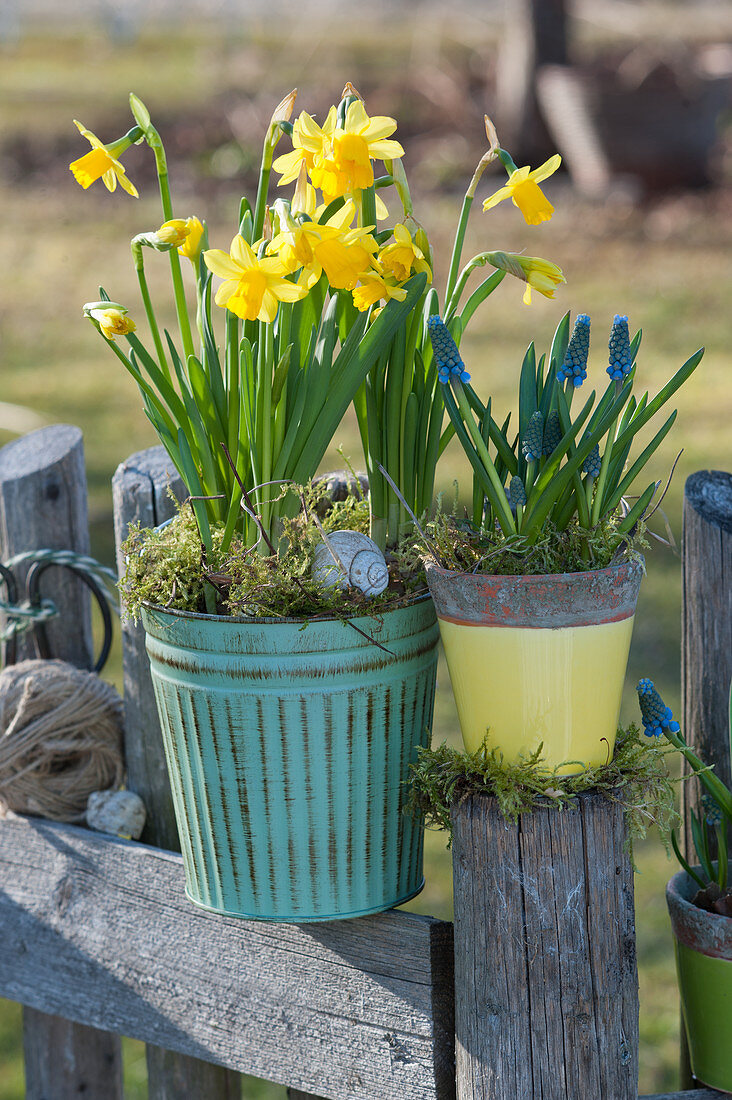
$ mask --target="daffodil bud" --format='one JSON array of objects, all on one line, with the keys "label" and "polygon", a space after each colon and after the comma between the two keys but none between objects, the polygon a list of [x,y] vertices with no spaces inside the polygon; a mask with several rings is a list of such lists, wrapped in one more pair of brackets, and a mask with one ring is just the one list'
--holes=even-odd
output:
[{"label": "daffodil bud", "polygon": [[349,80],[345,85],[341,95],[341,99],[345,99],[350,97],[354,97],[358,99],[362,102],[364,102],[364,98]]},{"label": "daffodil bud", "polygon": [[274,111],[270,121],[270,125],[282,122],[289,122],[293,111],[297,95],[297,88],[295,88],[284,97],[277,106]]},{"label": "daffodil bud", "polygon": [[433,262],[431,246],[426,232],[423,226],[412,216],[410,215],[405,218],[405,223],[417,246],[425,259],[432,269]]},{"label": "daffodil bud", "polygon": [[489,142],[490,152],[497,154],[500,144],[495,126],[489,116],[485,115],[484,120],[486,135]]},{"label": "daffodil bud", "polygon": [[111,340],[118,336],[125,335],[135,331],[136,325],[128,316],[127,308],[117,303],[107,302],[97,302],[84,305],[84,315],[90,318],[96,325],[106,339]]}]

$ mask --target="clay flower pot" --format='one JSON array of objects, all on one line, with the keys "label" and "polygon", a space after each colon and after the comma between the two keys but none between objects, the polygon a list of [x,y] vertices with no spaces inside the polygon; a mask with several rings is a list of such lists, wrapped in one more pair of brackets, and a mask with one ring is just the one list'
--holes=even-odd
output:
[{"label": "clay flower pot", "polygon": [[699,887],[685,871],[679,871],[666,886],[666,898],[674,934],[678,980],[692,1072],[701,1083],[715,1089],[732,1093],[732,918],[709,912],[692,904]]},{"label": "clay flower pot", "polygon": [[579,573],[533,576],[500,576],[460,573],[428,564],[425,571],[436,608],[466,751],[475,752],[485,740],[489,748],[499,748],[508,763],[540,747],[547,767],[568,774],[606,763],[612,756],[637,599],[643,570],[642,561],[636,559],[604,569]]}]

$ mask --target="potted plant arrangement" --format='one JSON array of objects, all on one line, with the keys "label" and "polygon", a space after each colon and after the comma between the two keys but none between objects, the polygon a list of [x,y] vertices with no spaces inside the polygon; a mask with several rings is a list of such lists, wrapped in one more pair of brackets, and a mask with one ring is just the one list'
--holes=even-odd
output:
[{"label": "potted plant arrangement", "polygon": [[627,500],[636,478],[675,422],[674,411],[635,459],[630,454],[635,437],[695,370],[704,351],[695,353],[654,397],[633,395],[641,333],[630,340],[627,317],[615,316],[610,337],[609,384],[597,402],[594,391],[576,414],[572,409],[572,398],[587,376],[590,318],[580,314],[570,335],[568,315],[558,325],[549,353],[538,358],[532,343],[524,357],[519,376],[517,422],[495,420],[490,400],[484,405],[472,387],[455,342],[438,316],[429,323],[445,403],[450,419],[474,471],[472,515],[463,522],[441,516],[435,524],[426,574],[436,607],[466,750],[498,749],[508,764],[540,752],[545,767],[567,774],[607,763],[612,757],[636,601],[644,566],[636,547],[658,486],[650,483],[632,504]]},{"label": "potted plant arrangement", "polygon": [[[649,679],[642,679],[637,688],[645,736],[655,742],[663,735],[685,758],[704,789],[701,813],[691,812],[691,830],[698,863],[693,866],[681,852],[675,832],[671,831],[671,842],[682,869],[667,884],[666,897],[674,935],[678,980],[692,1073],[704,1085],[732,1093],[732,864],[728,860],[730,828],[732,824],[732,793],[714,772],[687,744],[672,714]],[[732,748],[732,697],[730,707],[730,735]]]},{"label": "potted plant arrangement", "polygon": [[[155,157],[165,223],[135,236],[132,250],[150,334],[146,347],[126,307],[101,294],[83,310],[139,387],[144,409],[190,493],[178,516],[164,530],[131,532],[123,590],[128,610],[142,614],[172,786],[189,896],[197,904],[224,913],[271,920],[310,921],[356,916],[397,905],[422,887],[422,826],[403,813],[409,769],[431,726],[438,632],[432,600],[399,543],[409,527],[379,481],[381,463],[409,506],[422,509],[431,497],[435,462],[447,439],[426,321],[435,308],[427,240],[414,221],[393,118],[368,116],[359,95],[349,84],[321,126],[305,111],[291,124],[295,92],[275,110],[265,137],[256,200],[242,199],[230,251],[208,248],[207,227],[196,216],[175,217],[163,144],[143,103],[130,96],[135,126],[108,146],[78,124],[93,148],[70,167],[84,188],[98,179],[137,194],[119,158],[131,144],[146,142]],[[345,409],[355,400],[367,449],[371,496],[331,506],[311,483]],[[511,254],[485,254],[470,263],[494,265],[494,273],[456,313],[467,277],[458,272],[466,220],[482,168],[499,154],[493,144],[480,164],[461,213],[447,299],[456,339],[472,312],[505,275]],[[145,255],[168,254],[178,326],[176,339],[159,326],[145,277]],[[513,273],[548,295],[562,276],[556,266],[539,260]],[[404,221],[379,232],[377,224],[388,216],[380,193],[393,185],[403,205]],[[272,169],[295,188],[291,198],[268,200]],[[192,264],[194,287],[186,289],[180,258]],[[292,151],[273,158],[282,135],[292,138]],[[373,164],[385,161],[387,174],[375,179]],[[221,308],[223,339],[212,303]],[[213,296],[212,277],[223,279]]]}]

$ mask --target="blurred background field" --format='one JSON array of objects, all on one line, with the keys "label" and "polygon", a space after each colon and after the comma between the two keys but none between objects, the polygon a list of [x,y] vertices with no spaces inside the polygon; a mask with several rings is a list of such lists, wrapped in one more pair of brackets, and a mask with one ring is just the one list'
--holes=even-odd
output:
[{"label": "blurred background field", "polygon": [[[99,284],[141,316],[127,240],[161,224],[152,164],[145,148],[129,149],[124,166],[142,194],[138,202],[97,185],[84,194],[68,172],[68,163],[87,148],[71,123],[76,117],[106,141],[118,137],[131,125],[126,96],[132,89],[146,102],[167,146],[176,215],[206,218],[213,247],[229,247],[241,194],[253,191],[262,134],[275,103],[293,86],[299,87],[298,107],[321,117],[349,79],[361,90],[370,112],[396,116],[418,217],[433,243],[437,286],[443,285],[453,230],[464,189],[485,147],[482,115],[490,113],[518,163],[533,163],[554,151],[563,120],[549,134],[541,119],[511,104],[511,67],[521,63],[517,5],[482,3],[375,3],[219,3],[201,12],[195,3],[74,3],[57,25],[50,3],[5,3],[0,14],[0,179],[3,197],[3,261],[0,271],[2,400],[26,412],[0,407],[0,443],[31,427],[58,421],[79,424],[85,435],[94,554],[113,561],[110,478],[120,460],[155,441],[134,387],[81,316],[81,304],[97,297]],[[644,330],[639,374],[652,393],[701,344],[708,348],[701,367],[678,397],[678,424],[653,461],[652,475],[665,481],[678,451],[683,447],[658,531],[679,541],[684,479],[698,468],[730,469],[730,295],[732,291],[732,127],[729,79],[732,68],[732,10],[727,3],[626,3],[583,0],[570,7],[566,32],[567,60],[586,93],[600,147],[590,159],[594,176],[568,154],[572,173],[557,174],[546,189],[557,210],[551,222],[532,230],[508,203],[484,216],[476,202],[466,253],[496,247],[546,257],[561,265],[568,280],[553,302],[536,295],[530,308],[521,304],[522,287],[508,278],[477,315],[462,347],[478,392],[493,394],[493,408],[508,412],[523,351],[531,338],[543,349],[564,311],[591,313],[594,339],[589,383],[603,387],[607,332],[616,311]],[[663,887],[673,869],[657,836],[638,846],[636,885],[641,992],[641,1093],[671,1089],[677,1082],[678,1010]],[[674,709],[679,703],[680,565],[674,549],[654,543],[639,608],[622,719],[635,719],[634,684],[642,674],[653,677]],[[20,1008],[0,1001],[0,1100],[18,1100],[23,1095]],[[412,908],[448,918],[451,914],[450,857],[441,834],[427,837],[427,887]],[[361,463],[355,419],[347,415],[323,468]],[[434,738],[456,740],[456,719],[445,668],[441,667]],[[439,472],[440,489],[452,496],[454,479],[468,490],[468,472],[456,447],[449,448]],[[130,1042],[126,1049],[127,1095],[144,1097],[144,1048]],[[166,264],[147,261],[148,278],[167,302]],[[243,1096],[273,1100],[283,1089],[246,1081]],[[483,178],[478,199],[502,185],[498,172]],[[119,657],[108,675],[120,683]]]}]

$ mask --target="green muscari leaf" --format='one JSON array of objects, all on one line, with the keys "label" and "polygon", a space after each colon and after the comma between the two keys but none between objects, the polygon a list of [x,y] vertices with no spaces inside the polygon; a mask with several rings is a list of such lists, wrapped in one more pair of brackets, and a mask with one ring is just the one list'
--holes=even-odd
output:
[{"label": "green muscari leaf", "polygon": [[560,321],[555,331],[549,353],[549,370],[554,372],[554,376],[556,376],[556,372],[563,363],[569,343],[570,335],[570,312],[568,311]]},{"label": "green muscari leaf", "polygon": [[625,518],[619,523],[616,529],[618,534],[624,534],[631,531],[639,520],[642,519],[654,496],[657,488],[656,483],[649,485]]},{"label": "green muscari leaf", "polygon": [[674,423],[678,412],[675,410],[653,439],[639,456],[611,494],[606,495],[606,500],[603,504],[602,511],[603,515],[612,514],[619,505],[621,497],[628,492],[636,478],[670,430]]},{"label": "green muscari leaf", "polygon": [[459,316],[464,330],[478,307],[497,287],[502,281],[506,274],[504,270],[497,270],[490,277],[483,281],[469,297]]},{"label": "green muscari leaf", "polygon": [[621,448],[632,438],[681,386],[691,375],[702,359],[705,349],[701,348],[695,354],[691,356],[659,392],[654,399],[645,406],[642,411],[638,411],[628,426],[618,437],[615,442],[616,447]]},{"label": "green muscari leaf", "polygon": [[506,500],[500,501],[496,490],[487,474],[485,467],[477,453],[468,431],[463,421],[449,385],[442,386],[444,400],[453,428],[474,471],[486,497],[491,503],[494,509],[498,513],[502,512],[508,506]]},{"label": "green muscari leaf", "polygon": [[[522,364],[519,383],[519,419],[518,430],[520,439],[523,440],[529,421],[537,410],[536,387],[536,359],[535,348],[532,342],[526,352]],[[523,474],[525,470],[525,462],[523,455],[519,455],[519,472]]]},{"label": "green muscari leaf", "polygon": [[678,844],[676,830],[672,830],[670,839],[675,854],[683,870],[703,889],[708,885],[696,872],[687,861],[683,855]]}]

